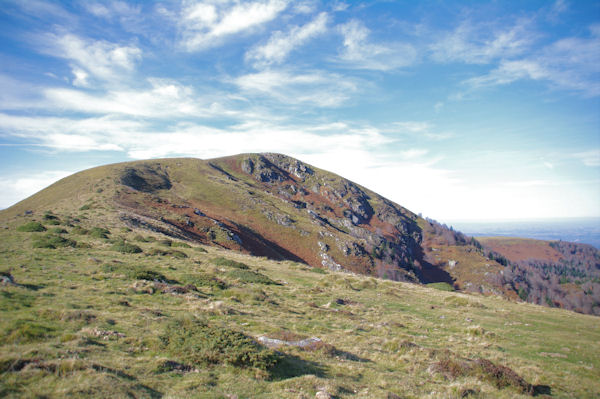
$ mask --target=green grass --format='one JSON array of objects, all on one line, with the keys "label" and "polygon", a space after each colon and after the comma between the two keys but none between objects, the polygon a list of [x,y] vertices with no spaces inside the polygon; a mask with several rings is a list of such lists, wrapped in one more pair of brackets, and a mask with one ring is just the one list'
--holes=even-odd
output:
[{"label": "green grass", "polygon": [[[220,248],[192,243],[193,249],[178,248],[189,257],[147,256],[154,248],[173,252],[175,239],[169,247],[150,242],[170,238],[142,229],[125,230],[119,215],[108,210],[111,192],[111,169],[91,170],[73,182],[62,182],[24,204],[3,213],[2,223],[9,228],[0,231],[0,270],[9,271],[17,284],[0,285],[0,397],[59,397],[218,398],[312,398],[322,389],[336,398],[462,398],[527,398],[521,380],[549,398],[600,398],[600,323],[597,317],[475,294],[471,295],[319,269],[299,263],[248,256]],[[38,216],[49,208],[58,219],[75,224],[62,239],[77,238],[78,245],[31,249],[34,242],[49,235],[42,232],[16,233],[17,228],[31,220],[20,215],[33,208]],[[291,340],[316,336],[323,343],[310,348],[283,346],[267,350],[258,340],[264,336]],[[199,161],[168,160],[169,174],[194,175],[204,166]],[[223,198],[235,206],[234,196],[224,190],[199,194],[198,201]],[[123,253],[113,250],[113,244],[134,242],[144,253]],[[106,233],[95,236],[84,233],[98,227],[121,235],[110,242]],[[184,287],[191,283],[197,290],[144,290],[147,286]],[[77,203],[61,202],[65,192],[76,193]],[[73,211],[90,200],[96,204],[86,212]],[[202,192],[198,187],[182,187],[183,191]],[[450,358],[457,364],[443,365]]]},{"label": "green grass", "polygon": [[454,291],[454,288],[450,284],[443,282],[439,282],[441,283],[433,283],[427,284],[428,287],[437,289],[443,291]]},{"label": "green grass", "polygon": [[215,265],[220,266],[226,266],[238,269],[245,270],[249,269],[249,266],[241,262],[236,261],[222,257],[213,258],[211,262]]},{"label": "green grass", "polygon": [[33,242],[33,248],[41,248],[54,249],[62,247],[75,247],[77,244],[77,242],[73,240],[65,238],[59,235],[53,234],[47,234],[36,238]]},{"label": "green grass", "polygon": [[114,251],[115,251],[126,254],[132,254],[139,253],[143,252],[142,248],[134,244],[132,244],[122,241],[118,242],[117,242],[110,248]]},{"label": "green grass", "polygon": [[46,228],[40,223],[35,221],[31,221],[21,225],[17,228],[17,231],[22,232],[41,232],[46,231]]}]

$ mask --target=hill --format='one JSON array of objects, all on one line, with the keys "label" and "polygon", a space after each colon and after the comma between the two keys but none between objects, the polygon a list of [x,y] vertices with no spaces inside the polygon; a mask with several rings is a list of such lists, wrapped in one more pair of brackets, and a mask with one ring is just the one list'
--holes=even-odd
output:
[{"label": "hill", "polygon": [[[18,215],[40,217],[48,210],[68,214],[75,224],[84,221],[119,228],[125,227],[159,233],[169,237],[238,251],[277,260],[291,260],[335,271],[345,271],[398,281],[446,284],[455,289],[518,299],[524,288],[517,278],[510,280],[505,272],[507,265],[490,258],[479,242],[433,220],[427,220],[361,186],[341,177],[284,155],[268,154],[246,154],[210,160],[188,159],[168,159],[133,162],[104,166],[81,172],[60,181],[37,194],[0,213],[0,220],[10,220]],[[576,311],[600,314],[600,305],[592,296],[600,286],[593,282],[595,289],[576,287],[572,291],[582,295],[589,306],[569,306]],[[566,302],[547,302],[521,295],[523,299],[562,307]]]},{"label": "hill", "polygon": [[[64,179],[0,214],[0,396],[5,397],[134,397],[370,398],[463,397],[597,397],[600,393],[597,376],[600,335],[597,317],[523,303],[518,298],[520,279],[500,280],[514,266],[491,241],[481,243],[432,220],[427,220],[350,181],[279,154],[246,154],[217,160],[175,159],[132,162],[90,169]],[[568,244],[553,244],[548,253],[555,261],[573,250]],[[570,259],[583,259],[577,248]],[[582,250],[590,260],[595,255]]]}]

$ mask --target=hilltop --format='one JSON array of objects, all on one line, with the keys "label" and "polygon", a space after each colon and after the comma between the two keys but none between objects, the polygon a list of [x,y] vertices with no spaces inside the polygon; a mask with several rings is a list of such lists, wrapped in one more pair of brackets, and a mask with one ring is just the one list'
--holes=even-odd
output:
[{"label": "hilltop", "polygon": [[[578,302],[563,300],[552,301],[534,295],[522,295],[533,291],[527,278],[508,278],[506,259],[492,254],[477,241],[433,220],[426,220],[401,206],[347,179],[284,155],[266,153],[240,155],[209,160],[185,158],[138,161],[104,166],[81,172],[60,181],[37,194],[0,213],[0,220],[10,220],[18,215],[39,217],[47,210],[64,213],[79,221],[87,219],[111,227],[124,227],[163,234],[168,237],[224,248],[276,260],[291,260],[330,270],[350,272],[398,281],[445,284],[453,289],[490,294],[555,306],[560,306],[586,313],[600,313],[600,287],[590,274],[570,291],[575,294],[581,293],[583,300]],[[600,257],[596,251],[596,264],[600,265]],[[581,286],[589,281],[592,286]]]}]

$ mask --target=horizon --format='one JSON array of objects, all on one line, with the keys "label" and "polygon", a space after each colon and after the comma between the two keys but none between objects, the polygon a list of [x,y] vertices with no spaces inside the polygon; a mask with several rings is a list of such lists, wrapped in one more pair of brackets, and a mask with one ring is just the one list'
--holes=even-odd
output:
[{"label": "horizon", "polygon": [[169,1],[158,3],[109,1],[77,3],[8,0],[0,11],[3,28],[0,52],[0,182],[5,189],[0,196],[0,209],[7,208],[59,179],[87,168],[118,162],[169,157],[192,157],[208,159],[248,152],[280,152],[356,182],[413,211],[444,223],[467,221],[600,218],[600,2],[533,1],[522,4],[499,4],[495,2],[342,2],[267,0],[245,1]]}]

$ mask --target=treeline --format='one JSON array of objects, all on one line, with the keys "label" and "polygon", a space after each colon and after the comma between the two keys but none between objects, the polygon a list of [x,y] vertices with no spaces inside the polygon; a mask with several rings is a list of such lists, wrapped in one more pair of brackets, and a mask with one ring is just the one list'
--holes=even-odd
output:
[{"label": "treeline", "polygon": [[536,259],[530,259],[512,263],[502,256],[492,251],[488,251],[488,257],[499,262],[505,267],[501,275],[491,276],[491,282],[505,286],[509,285],[523,300],[537,304],[568,309],[582,313],[600,315],[600,253],[597,249],[589,245],[557,241],[549,244],[560,253],[562,257],[559,262],[552,262]]}]

